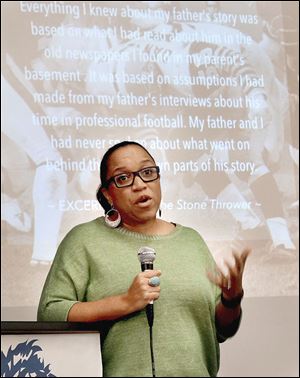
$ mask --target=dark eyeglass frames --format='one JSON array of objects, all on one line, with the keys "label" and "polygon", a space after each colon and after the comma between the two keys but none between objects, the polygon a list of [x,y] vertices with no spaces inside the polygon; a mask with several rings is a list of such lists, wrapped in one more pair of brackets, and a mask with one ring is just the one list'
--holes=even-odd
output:
[{"label": "dark eyeglass frames", "polygon": [[108,179],[105,186],[108,187],[108,185],[112,182],[119,188],[128,187],[133,185],[135,177],[138,176],[142,179],[143,182],[149,182],[157,180],[159,177],[159,173],[160,171],[158,166],[153,166],[149,167],[146,167],[138,171],[134,172],[127,172],[116,175]]}]

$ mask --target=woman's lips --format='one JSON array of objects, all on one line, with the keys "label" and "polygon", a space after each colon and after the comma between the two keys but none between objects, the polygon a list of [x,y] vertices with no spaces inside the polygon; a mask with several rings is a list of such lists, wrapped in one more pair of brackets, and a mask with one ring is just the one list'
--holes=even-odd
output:
[{"label": "woman's lips", "polygon": [[140,197],[133,203],[136,205],[140,207],[146,207],[150,205],[152,201],[152,198],[148,196],[144,196],[146,195]]}]

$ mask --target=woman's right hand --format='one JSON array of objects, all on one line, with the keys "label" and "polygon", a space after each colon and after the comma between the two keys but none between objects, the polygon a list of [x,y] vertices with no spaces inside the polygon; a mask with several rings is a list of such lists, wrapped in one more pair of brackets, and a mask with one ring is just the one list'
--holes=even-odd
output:
[{"label": "woman's right hand", "polygon": [[146,270],[146,271],[139,273],[134,279],[126,294],[126,298],[130,307],[132,313],[133,312],[138,311],[144,309],[150,302],[159,298],[160,292],[160,286],[153,287],[149,285],[149,278],[162,275],[160,270]]},{"label": "woman's right hand", "polygon": [[161,275],[161,271],[157,270],[148,270],[138,274],[134,279],[127,292],[122,294],[108,297],[94,301],[86,302],[76,302],[69,311],[68,316],[68,321],[73,322],[90,322],[119,319],[132,313],[144,309],[150,302],[159,298],[160,292],[160,287],[158,286],[154,287],[149,285],[149,279],[152,277]]}]

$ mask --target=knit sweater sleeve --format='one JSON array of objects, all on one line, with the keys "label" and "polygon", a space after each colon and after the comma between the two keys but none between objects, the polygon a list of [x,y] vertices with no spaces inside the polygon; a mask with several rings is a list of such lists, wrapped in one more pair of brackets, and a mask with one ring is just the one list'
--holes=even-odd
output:
[{"label": "knit sweater sleeve", "polygon": [[89,265],[85,249],[80,237],[82,234],[78,225],[68,233],[61,243],[58,249],[55,257],[44,285],[39,304],[37,318],[38,321],[67,321],[69,311],[75,303],[84,300],[89,278]]}]

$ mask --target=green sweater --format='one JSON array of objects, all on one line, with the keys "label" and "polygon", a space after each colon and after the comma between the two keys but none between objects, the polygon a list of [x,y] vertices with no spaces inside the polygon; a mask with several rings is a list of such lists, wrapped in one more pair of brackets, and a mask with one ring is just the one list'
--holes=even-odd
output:
[{"label": "green sweater", "polygon": [[[215,307],[220,295],[220,290],[207,279],[206,270],[214,270],[214,260],[201,236],[193,229],[177,225],[173,232],[168,235],[160,236],[156,235],[152,236],[131,232],[121,227],[114,229],[106,227],[103,216],[73,228],[66,236],[60,245],[45,283],[38,308],[38,321],[66,321],[71,306],[78,301],[94,301],[110,296],[118,295],[127,291],[133,279],[142,270],[136,253],[142,245],[154,248],[156,252],[154,267],[162,271],[161,282],[161,293],[159,299],[154,302],[154,318],[153,333],[154,353],[157,377],[193,377],[216,376],[219,366],[219,345],[217,339],[215,325]],[[101,333],[103,373],[106,377],[152,377],[148,322],[145,311],[143,310],[115,321],[102,323],[108,325],[110,331]]]}]

